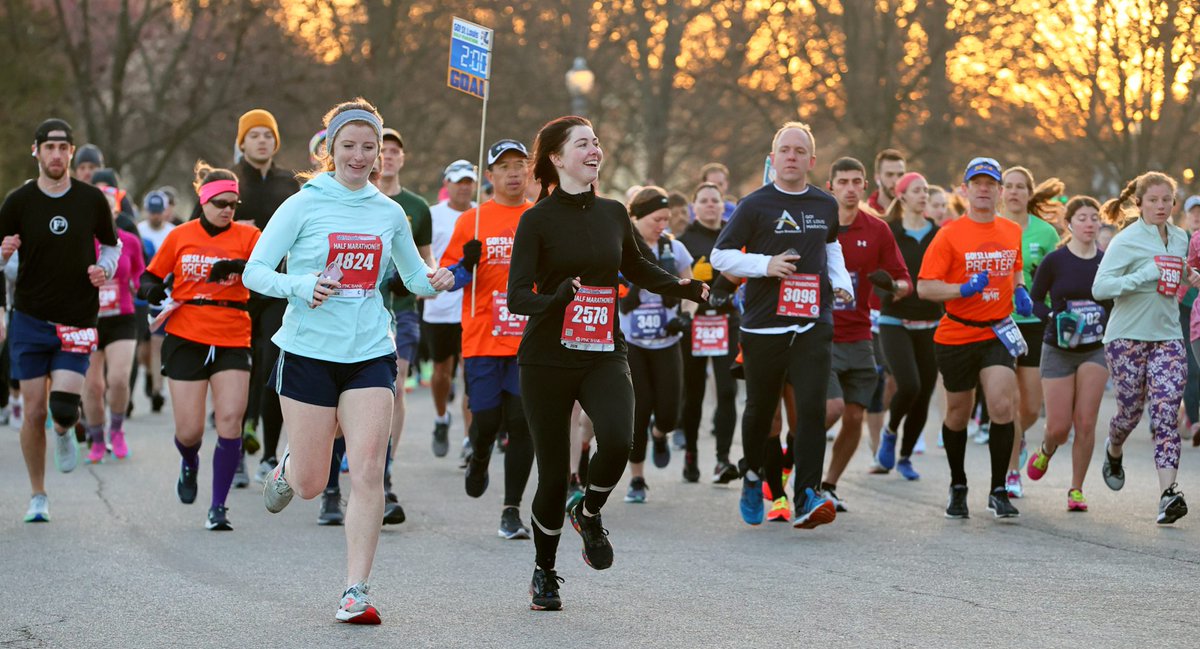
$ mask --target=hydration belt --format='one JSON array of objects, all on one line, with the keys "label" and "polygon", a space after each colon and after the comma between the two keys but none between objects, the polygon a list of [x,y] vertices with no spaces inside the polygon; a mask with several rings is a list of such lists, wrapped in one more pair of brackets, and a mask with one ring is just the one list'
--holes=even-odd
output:
[{"label": "hydration belt", "polygon": [[978,328],[990,328],[1005,321],[1008,317],[992,320],[983,321],[971,320],[959,317],[947,312],[944,314],[950,319],[958,323],[968,326]]},{"label": "hydration belt", "polygon": [[198,299],[187,300],[184,304],[200,306],[216,306],[236,309],[244,311],[249,311],[246,302],[226,300],[213,300],[196,298]]}]

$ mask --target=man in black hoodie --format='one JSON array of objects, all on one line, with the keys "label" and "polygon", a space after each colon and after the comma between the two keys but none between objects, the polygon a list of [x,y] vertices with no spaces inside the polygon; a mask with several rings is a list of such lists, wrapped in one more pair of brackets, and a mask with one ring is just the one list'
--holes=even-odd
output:
[{"label": "man in black hoodie", "polygon": [[[300,189],[293,171],[278,168],[273,161],[280,145],[279,131],[275,118],[266,110],[254,109],[239,117],[237,143],[243,158],[232,168],[238,176],[241,204],[237,211],[238,220],[263,229],[280,204]],[[260,447],[256,434],[258,420],[261,413],[264,434],[262,458],[255,477],[259,481],[274,468],[277,462],[275,455],[282,427],[282,415],[277,394],[267,384],[267,377],[278,358],[279,350],[270,340],[281,324],[287,301],[252,293],[249,306],[253,329],[252,340],[254,360],[244,427],[243,448],[253,453]],[[234,478],[234,487],[243,488],[250,482],[242,461]]]}]

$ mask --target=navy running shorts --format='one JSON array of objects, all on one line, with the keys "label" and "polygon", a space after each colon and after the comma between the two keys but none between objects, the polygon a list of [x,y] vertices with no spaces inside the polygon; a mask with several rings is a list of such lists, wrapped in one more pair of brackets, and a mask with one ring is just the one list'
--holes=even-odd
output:
[{"label": "navy running shorts", "polygon": [[472,412],[481,412],[497,408],[502,405],[502,396],[505,392],[520,397],[519,368],[516,356],[507,357],[481,356],[464,359],[464,374],[469,406]]},{"label": "navy running shorts", "polygon": [[415,362],[421,336],[420,315],[417,311],[399,311],[394,313],[396,332],[395,339],[397,350],[397,356],[399,360],[406,361],[410,364]]},{"label": "navy running shorts", "polygon": [[19,311],[13,311],[10,322],[8,342],[11,356],[11,377],[18,381],[35,379],[48,376],[55,370],[65,370],[85,375],[89,366],[90,354],[95,350],[98,337],[96,328],[83,328],[67,327],[44,321]]},{"label": "navy running shorts", "polygon": [[343,363],[314,359],[294,354],[283,350],[268,380],[279,395],[308,404],[323,407],[337,407],[341,393],[349,390],[379,387],[387,388],[395,394],[398,371],[395,353],[357,362]]}]

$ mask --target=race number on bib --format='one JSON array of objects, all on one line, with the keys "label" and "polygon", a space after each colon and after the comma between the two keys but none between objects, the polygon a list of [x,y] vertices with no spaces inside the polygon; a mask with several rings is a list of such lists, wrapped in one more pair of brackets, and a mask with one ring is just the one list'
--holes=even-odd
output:
[{"label": "race number on bib", "polygon": [[723,314],[715,315],[695,315],[692,322],[692,356],[699,357],[724,356],[728,354],[729,348],[729,320],[727,315]]},{"label": "race number on bib", "polygon": [[522,336],[529,318],[528,316],[520,315],[511,313],[507,306],[507,297],[505,292],[493,292],[492,322],[493,326],[492,336]]},{"label": "race number on bib", "polygon": [[614,333],[615,309],[615,289],[611,287],[599,287],[581,286],[564,312],[561,340],[562,345],[569,349],[585,351],[611,351],[615,350]]},{"label": "race number on bib", "polygon": [[667,311],[661,304],[650,304],[637,307],[625,317],[630,318],[630,338],[637,340],[652,340],[666,337]]},{"label": "race number on bib", "polygon": [[68,353],[89,354],[97,350],[98,333],[96,328],[81,328],[64,325],[55,325],[57,335],[61,343],[61,350]]},{"label": "race number on bib", "polygon": [[1077,317],[1077,325],[1075,331],[1068,341],[1068,346],[1073,348],[1081,344],[1089,344],[1103,341],[1104,329],[1103,319],[1106,312],[1103,307],[1091,300],[1073,300],[1067,302],[1067,309]]},{"label": "race number on bib", "polygon": [[340,280],[341,286],[333,292],[333,296],[347,298],[365,298],[374,294],[380,271],[380,265],[382,258],[382,242],[380,237],[375,235],[344,233],[330,233],[329,238],[329,254],[327,260],[327,265],[333,264],[341,268],[343,275]]},{"label": "race number on bib", "polygon": [[850,285],[854,287],[849,300],[843,300],[836,292],[834,296],[833,310],[837,311],[854,310],[857,308],[856,295],[858,288],[858,273],[854,271],[849,271],[852,280]]},{"label": "race number on bib", "polygon": [[119,288],[116,280],[109,280],[98,289],[99,303],[99,309],[98,313],[99,317],[108,317],[120,315]]},{"label": "race number on bib", "polygon": [[1028,346],[1016,323],[1011,317],[1007,317],[1005,320],[993,326],[992,328],[996,336],[1014,358],[1028,354]]},{"label": "race number on bib", "polygon": [[1182,280],[1184,265],[1183,258],[1171,255],[1157,255],[1154,260],[1160,272],[1160,278],[1157,287],[1157,292],[1165,296],[1174,297]]},{"label": "race number on bib", "polygon": [[820,314],[820,279],[818,275],[806,274],[794,274],[784,278],[781,282],[778,302],[777,315],[792,317],[817,318]]}]

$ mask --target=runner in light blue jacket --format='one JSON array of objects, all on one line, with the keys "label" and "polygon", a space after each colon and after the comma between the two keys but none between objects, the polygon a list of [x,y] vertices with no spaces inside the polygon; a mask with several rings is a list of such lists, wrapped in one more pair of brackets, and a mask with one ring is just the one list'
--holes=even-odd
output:
[{"label": "runner in light blue jacket", "polygon": [[[453,277],[447,269],[431,270],[421,261],[403,209],[367,181],[381,150],[382,120],[374,107],[360,99],[338,105],[325,116],[328,147],[325,168],[280,206],[266,227],[244,270],[243,283],[256,292],[289,300],[282,326],[272,339],[282,351],[270,378],[279,395],[290,442],[263,489],[268,511],[280,512],[296,493],[306,500],[322,494],[327,480],[332,447],[339,428],[345,439],[353,486],[345,515],[349,578],[336,617],[343,622],[380,624],[380,614],[369,599],[367,584],[379,536],[384,504],[383,477],[397,373],[391,318],[379,293],[389,257],[395,264],[404,283],[414,294],[431,295],[453,286]],[[287,273],[274,270],[287,255]]]}]

